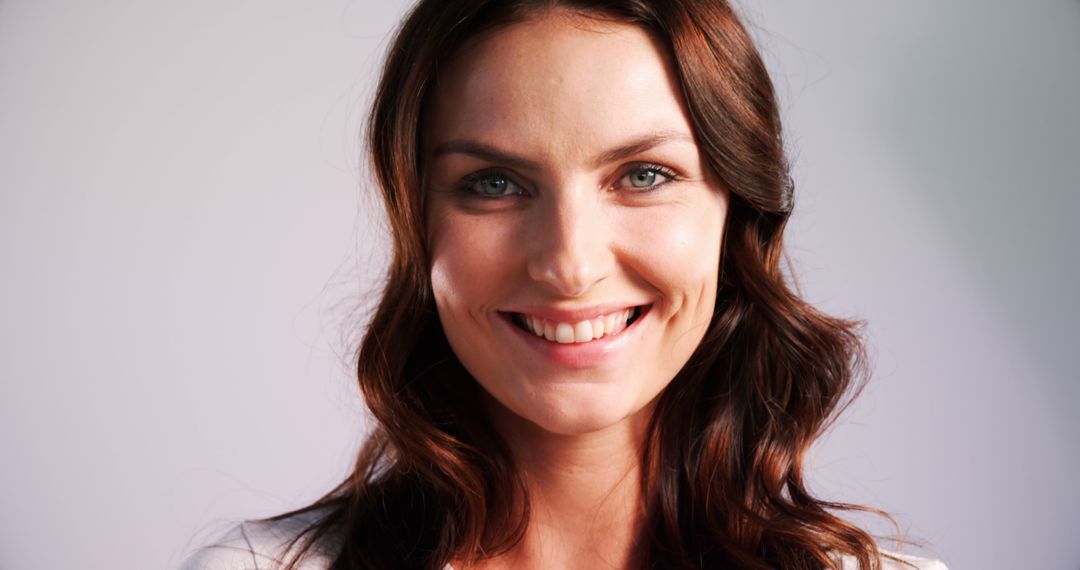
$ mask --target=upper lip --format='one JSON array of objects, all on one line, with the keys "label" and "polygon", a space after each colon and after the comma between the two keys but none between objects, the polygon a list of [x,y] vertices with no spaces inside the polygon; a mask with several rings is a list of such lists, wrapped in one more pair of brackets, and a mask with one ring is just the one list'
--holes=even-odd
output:
[{"label": "upper lip", "polygon": [[546,305],[526,305],[508,308],[500,312],[509,313],[520,313],[531,317],[544,319],[550,321],[572,323],[593,319],[601,316],[644,305],[649,303],[609,303],[582,307],[561,307]]}]

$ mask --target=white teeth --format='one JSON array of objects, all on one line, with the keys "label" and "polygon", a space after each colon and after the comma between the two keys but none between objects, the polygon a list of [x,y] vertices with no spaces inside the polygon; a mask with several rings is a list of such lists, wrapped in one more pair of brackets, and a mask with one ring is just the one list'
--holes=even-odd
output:
[{"label": "white teeth", "polygon": [[521,315],[521,320],[531,332],[550,341],[561,343],[582,343],[619,333],[627,327],[627,322],[633,313],[634,309],[628,309],[600,317],[575,323],[554,322],[530,316]]},{"label": "white teeth", "polygon": [[564,323],[558,323],[555,329],[555,333],[556,341],[560,343],[570,343],[574,341],[574,329],[570,324]]},{"label": "white teeth", "polygon": [[535,335],[542,337],[544,336],[542,324],[536,319],[531,317],[526,317],[529,324],[529,327]]},{"label": "white teeth", "polygon": [[582,321],[574,325],[574,341],[579,343],[593,340],[593,334],[591,321],[585,320],[587,321]]}]

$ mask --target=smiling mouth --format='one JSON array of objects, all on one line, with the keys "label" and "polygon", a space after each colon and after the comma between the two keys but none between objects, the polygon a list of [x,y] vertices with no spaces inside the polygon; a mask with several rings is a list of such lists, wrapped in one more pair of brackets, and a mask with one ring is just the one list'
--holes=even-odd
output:
[{"label": "smiling mouth", "polygon": [[558,322],[528,316],[521,313],[508,313],[509,319],[513,325],[533,335],[554,343],[565,344],[582,344],[603,338],[616,337],[632,325],[652,306],[642,305],[592,319],[574,323]]}]

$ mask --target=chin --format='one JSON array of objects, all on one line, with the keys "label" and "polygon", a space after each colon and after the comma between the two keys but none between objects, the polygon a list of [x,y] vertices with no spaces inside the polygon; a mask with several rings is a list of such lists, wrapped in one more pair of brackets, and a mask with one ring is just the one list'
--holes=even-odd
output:
[{"label": "chin", "polygon": [[555,435],[574,436],[602,431],[624,423],[628,424],[627,420],[640,414],[645,406],[627,400],[616,395],[605,395],[576,393],[578,394],[562,394],[543,403],[530,402],[534,405],[516,406],[517,410],[511,410],[518,416],[534,424],[542,430]]},{"label": "chin", "polygon": [[550,416],[542,418],[538,421],[534,421],[540,429],[552,434],[566,436],[575,436],[598,432],[610,428],[625,419],[625,416],[614,417],[605,413],[598,413],[589,415],[579,414],[565,414],[554,417]]}]

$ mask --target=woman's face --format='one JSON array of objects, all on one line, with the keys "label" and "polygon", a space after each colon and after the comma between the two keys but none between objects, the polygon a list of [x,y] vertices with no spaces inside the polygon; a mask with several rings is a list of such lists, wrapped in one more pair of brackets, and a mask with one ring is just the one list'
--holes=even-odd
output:
[{"label": "woman's face", "polygon": [[567,435],[601,430],[641,414],[688,360],[704,335],[714,307],[727,197],[703,161],[669,67],[660,47],[640,28],[551,12],[490,34],[462,51],[441,73],[423,130],[432,284],[439,317],[451,347],[466,368],[501,407],[547,431]]}]

